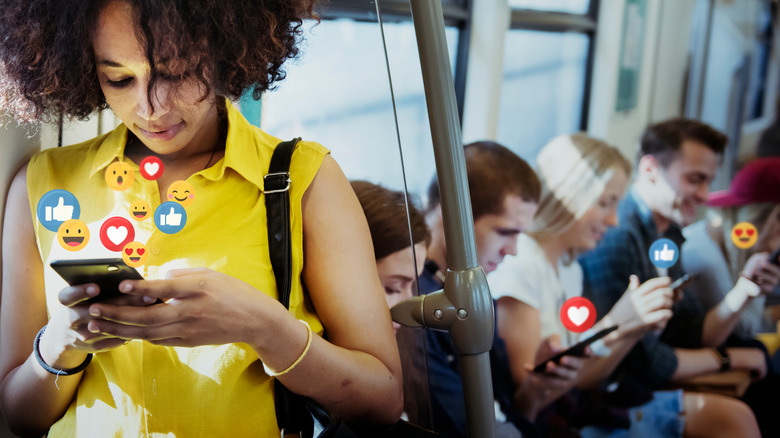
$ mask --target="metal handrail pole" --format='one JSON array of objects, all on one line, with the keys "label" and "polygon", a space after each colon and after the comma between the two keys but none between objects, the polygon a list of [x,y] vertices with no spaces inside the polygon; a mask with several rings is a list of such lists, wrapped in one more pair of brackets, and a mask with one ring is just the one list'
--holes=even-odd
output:
[{"label": "metal handrail pole", "polygon": [[[489,355],[494,333],[493,305],[484,271],[478,266],[474,236],[473,220],[458,113],[445,33],[442,7],[439,0],[410,0],[422,70],[425,93],[433,142],[447,250],[448,271],[444,291],[448,310],[455,313],[443,315],[448,327],[436,327],[447,329],[460,356],[466,413],[468,436],[472,438],[491,438],[495,436],[495,415]],[[424,306],[424,312],[442,311]],[[432,315],[425,314],[424,319],[433,321]]]}]

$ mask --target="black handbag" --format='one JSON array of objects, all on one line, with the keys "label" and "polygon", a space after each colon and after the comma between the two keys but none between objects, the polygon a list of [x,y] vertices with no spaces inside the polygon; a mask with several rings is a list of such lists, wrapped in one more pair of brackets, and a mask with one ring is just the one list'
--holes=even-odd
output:
[{"label": "black handbag", "polygon": [[[358,430],[334,416],[311,399],[298,395],[287,388],[277,379],[274,385],[274,395],[277,423],[282,436],[298,436],[302,438],[313,438],[315,433],[321,438],[396,438],[427,438],[438,437],[436,433],[401,420],[389,427],[373,428],[369,430]],[[292,279],[292,255],[290,217],[289,192],[291,181],[289,171],[293,151],[300,138],[279,143],[273,153],[268,172],[264,177],[264,191],[267,214],[267,225],[270,259],[277,284],[279,301],[289,310],[289,303]]]}]

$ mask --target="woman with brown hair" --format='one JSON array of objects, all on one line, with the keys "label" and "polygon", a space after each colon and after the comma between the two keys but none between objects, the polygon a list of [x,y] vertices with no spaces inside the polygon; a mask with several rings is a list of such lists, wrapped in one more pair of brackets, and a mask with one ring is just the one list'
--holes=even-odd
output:
[{"label": "woman with brown hair", "polygon": [[[411,201],[407,204],[407,199],[403,192],[391,190],[376,184],[365,181],[352,181],[351,185],[357,196],[367,220],[373,243],[375,259],[381,282],[385,290],[385,296],[389,307],[393,307],[397,303],[413,296],[416,289],[416,281],[422,271],[431,237],[423,215]],[[397,323],[393,323],[396,330],[400,327]]]},{"label": "woman with brown hair", "polygon": [[[110,133],[78,145],[41,151],[15,178],[8,197],[3,235],[2,312],[0,319],[0,405],[10,427],[19,434],[58,436],[219,436],[224,435],[278,437],[273,394],[274,377],[292,391],[315,400],[336,415],[355,422],[393,423],[402,412],[400,361],[371,250],[369,230],[350,185],[326,149],[316,143],[301,141],[291,157],[289,194],[292,237],[292,287],[289,310],[277,301],[277,288],[269,257],[263,177],[279,140],[250,125],[230,102],[251,88],[256,98],[283,77],[282,62],[295,56],[303,18],[312,17],[313,0],[283,1],[220,0],[183,1],[127,0],[79,1],[5,1],[0,16],[0,104],[22,119],[84,118],[97,109],[111,108],[124,123]],[[146,261],[138,268],[145,280],[124,280],[117,291],[100,290],[95,284],[66,285],[49,266],[50,260],[118,257],[118,241],[128,238],[145,245]],[[93,237],[77,252],[57,243],[58,220],[79,220]],[[152,219],[128,222],[130,204],[140,200],[159,210]],[[114,165],[124,166],[125,176],[112,182]],[[183,202],[171,193],[185,181]],[[139,165],[150,158],[160,167]],[[118,297],[100,298],[116,291]]]},{"label": "woman with brown hair", "polygon": [[[351,184],[365,213],[372,239],[376,263],[380,281],[385,289],[385,297],[389,308],[417,293],[417,279],[422,272],[431,236],[423,215],[402,191],[394,191],[366,181],[352,181]],[[423,341],[418,330],[402,329],[399,324],[393,322],[402,362],[404,386],[404,413],[412,423],[431,428],[430,420]]]}]

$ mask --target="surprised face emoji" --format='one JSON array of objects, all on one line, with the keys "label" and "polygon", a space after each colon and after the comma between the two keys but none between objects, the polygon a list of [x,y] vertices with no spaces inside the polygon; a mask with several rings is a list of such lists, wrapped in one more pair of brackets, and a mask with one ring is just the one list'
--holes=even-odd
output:
[{"label": "surprised face emoji", "polygon": [[731,235],[732,241],[737,248],[744,249],[751,248],[758,241],[758,232],[755,226],[748,222],[741,222],[734,226]]},{"label": "surprised face emoji", "polygon": [[109,165],[106,170],[105,179],[108,186],[113,189],[119,191],[123,191],[129,188],[134,183],[134,172],[129,163],[118,161]]}]

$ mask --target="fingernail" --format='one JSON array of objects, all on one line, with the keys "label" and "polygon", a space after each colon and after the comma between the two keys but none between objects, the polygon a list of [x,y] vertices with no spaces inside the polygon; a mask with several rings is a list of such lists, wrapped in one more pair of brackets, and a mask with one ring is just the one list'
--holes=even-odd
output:
[{"label": "fingernail", "polygon": [[156,302],[157,300],[156,298],[147,296],[144,296],[143,298],[143,302],[146,304],[152,304]]},{"label": "fingernail", "polygon": [[121,290],[125,292],[127,292],[132,291],[133,287],[134,286],[130,283],[125,283],[121,286]]},{"label": "fingernail", "polygon": [[97,307],[93,306],[92,305],[89,309],[89,311],[90,315],[94,316],[98,316],[100,315],[100,311]]},{"label": "fingernail", "polygon": [[98,293],[99,292],[97,287],[95,286],[88,286],[86,290],[87,295],[92,296],[96,296]]},{"label": "fingernail", "polygon": [[99,327],[96,325],[98,324],[89,323],[88,326],[88,330],[92,333],[96,333],[100,332]]}]

